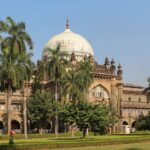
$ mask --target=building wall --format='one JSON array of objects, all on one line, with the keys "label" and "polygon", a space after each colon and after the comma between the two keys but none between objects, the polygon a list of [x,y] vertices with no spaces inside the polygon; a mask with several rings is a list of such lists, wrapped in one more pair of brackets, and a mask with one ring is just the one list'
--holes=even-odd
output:
[{"label": "building wall", "polygon": [[123,91],[123,93],[121,103],[121,123],[123,126],[123,122],[126,121],[128,123],[129,127],[133,127],[135,125],[133,124],[139,115],[142,114],[147,115],[150,110],[150,104],[147,100],[146,94],[145,96],[143,93],[143,88],[141,87],[136,87],[132,86],[128,87],[124,86]]},{"label": "building wall", "polygon": [[[22,128],[22,116],[21,107],[22,99],[21,95],[19,91],[18,91],[14,93],[13,92],[12,98],[11,113],[11,118],[12,122],[15,121],[18,123],[19,123],[20,127],[20,129],[18,129],[18,132],[21,132]],[[6,94],[2,93],[0,93],[0,122],[3,126],[3,129],[0,128],[0,132],[6,132],[7,128],[7,109]]]},{"label": "building wall", "polygon": [[[121,118],[119,123],[120,125],[121,131],[123,126],[123,122],[126,122],[131,128],[133,123],[142,112],[145,116],[146,115],[150,109],[150,104],[147,100],[146,96],[143,93],[143,88],[141,87],[130,85],[124,85],[123,87],[123,80],[118,78],[116,75],[112,74],[105,74],[105,72],[103,72],[103,74],[98,75],[94,77],[94,81],[93,82],[89,88],[88,96],[89,102],[94,103],[102,103],[112,107],[112,109],[116,111],[120,117]],[[12,109],[11,107],[12,112],[11,115],[12,121],[15,120],[20,124],[20,130],[22,130],[22,119],[21,104],[23,101],[23,99],[20,92],[18,91],[14,93],[13,92],[12,101]],[[4,93],[0,93],[0,122],[2,122],[6,130],[7,127],[6,122],[7,124],[6,116],[7,112],[6,107],[7,103],[6,102],[6,96]],[[91,93],[96,89],[96,93]],[[97,72],[93,73],[97,75]],[[99,90],[95,88],[99,87]]]}]

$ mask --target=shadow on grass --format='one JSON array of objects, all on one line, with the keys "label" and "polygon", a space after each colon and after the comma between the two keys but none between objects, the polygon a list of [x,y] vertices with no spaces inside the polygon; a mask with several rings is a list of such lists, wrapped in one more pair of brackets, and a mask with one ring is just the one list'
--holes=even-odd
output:
[{"label": "shadow on grass", "polygon": [[140,148],[126,148],[128,149],[124,149],[127,150],[144,150]]},{"label": "shadow on grass", "polygon": [[85,141],[98,141],[101,139],[97,139],[90,137],[82,138],[84,137],[59,137],[57,138],[48,138],[48,140],[61,141],[80,141],[78,140]]},{"label": "shadow on grass", "polygon": [[15,144],[11,145],[7,144],[2,145],[0,146],[0,150],[13,150],[14,149],[15,150],[16,148]]},{"label": "shadow on grass", "polygon": [[61,137],[63,138],[59,137],[57,138],[49,138],[49,140],[69,140],[67,141],[76,140],[80,140],[84,138],[80,137]]}]

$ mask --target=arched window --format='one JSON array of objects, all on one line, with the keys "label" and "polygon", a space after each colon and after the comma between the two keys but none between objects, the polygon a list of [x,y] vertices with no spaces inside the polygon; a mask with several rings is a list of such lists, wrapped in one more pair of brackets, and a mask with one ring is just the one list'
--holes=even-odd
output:
[{"label": "arched window", "polygon": [[132,124],[132,128],[134,128],[136,123],[136,122],[135,120]]},{"label": "arched window", "polygon": [[123,125],[128,125],[128,122],[127,121],[123,121]]},{"label": "arched window", "polygon": [[18,121],[14,120],[12,120],[11,123],[11,128],[14,129],[20,129],[20,123]]},{"label": "arched window", "polygon": [[102,99],[109,99],[109,95],[107,91],[100,85],[99,85],[95,87],[91,90],[91,97]]},{"label": "arched window", "polygon": [[3,123],[4,122],[0,121],[0,129],[3,129]]}]

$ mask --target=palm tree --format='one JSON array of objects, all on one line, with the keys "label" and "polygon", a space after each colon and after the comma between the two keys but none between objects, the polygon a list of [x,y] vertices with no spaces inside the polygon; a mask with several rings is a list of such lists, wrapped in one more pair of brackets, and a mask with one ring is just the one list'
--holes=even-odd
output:
[{"label": "palm tree", "polygon": [[[72,65],[68,67],[68,70],[67,70],[65,75],[62,81],[63,87],[63,92],[65,96],[65,97],[69,96],[69,100],[73,103],[77,103],[83,100],[84,99],[86,99],[86,93],[88,89],[90,84],[91,84],[93,77],[91,73],[91,72],[93,68],[92,63],[91,65],[90,59],[87,58],[83,61],[79,62],[79,66],[72,66]],[[75,124],[72,124],[71,126],[71,130],[72,136],[74,135],[73,130]],[[88,132],[88,129],[87,130]]]},{"label": "palm tree", "polygon": [[91,63],[89,58],[86,58],[86,60],[85,58],[83,62],[82,60],[79,64],[79,68],[78,70],[81,81],[80,80],[80,85],[81,85],[80,89],[84,94],[84,98],[87,99],[86,94],[90,85],[91,84],[93,80],[93,76],[91,72],[93,68],[93,65]]},{"label": "palm tree", "polygon": [[85,96],[92,81],[93,81],[93,77],[91,73],[93,66],[88,58],[87,58],[83,61],[79,62],[78,66],[72,66],[72,64],[69,64],[69,65],[62,81],[63,88],[63,92],[65,97],[69,96],[69,98],[71,101],[72,102],[77,102],[75,101],[80,100],[86,98]]},{"label": "palm tree", "polygon": [[43,60],[45,61],[38,61],[37,64],[35,71],[34,75],[35,73],[35,79],[40,82],[42,83],[42,82],[47,80],[48,79],[47,72],[47,60]]},{"label": "palm tree", "polygon": [[79,66],[78,64],[77,68],[73,66],[72,65],[68,67],[68,70],[67,70],[63,80],[62,79],[63,86],[64,88],[63,93],[65,93],[65,97],[67,95],[69,95],[69,99],[73,102],[79,101],[80,100],[86,98],[85,96],[88,89],[90,85],[93,80],[93,76],[92,76],[91,72],[93,68],[93,67],[91,63],[89,58],[87,58],[83,61],[79,62]]},{"label": "palm tree", "polygon": [[33,46],[33,45],[32,41],[30,37],[25,31],[25,25],[23,22],[15,23],[13,19],[11,17],[7,17],[6,20],[6,22],[0,21],[0,33],[6,33],[7,36],[1,40],[0,47],[1,47],[0,68],[1,68],[0,77],[1,90],[7,91],[7,123],[8,125],[7,130],[9,135],[11,128],[11,99],[12,91],[16,89],[21,86],[22,82],[22,74],[21,70],[22,70],[19,66],[19,56],[22,54],[26,54],[27,48],[28,45],[31,50]]},{"label": "palm tree", "polygon": [[[88,89],[93,80],[93,76],[91,72],[93,68],[93,65],[90,60],[90,56],[89,58],[85,58],[83,62],[82,60],[79,64],[80,66],[78,70],[79,72],[80,80],[81,78],[80,85],[81,85],[80,90],[81,91],[83,92],[83,99],[88,100],[87,97],[87,95]],[[86,135],[88,135],[88,127],[86,130]]]},{"label": "palm tree", "polygon": [[[65,70],[65,61],[60,52],[60,45],[59,43],[55,50],[51,49],[47,49],[48,52],[49,50],[50,56],[47,66],[47,71],[50,81],[50,82],[54,83],[55,99],[56,103],[58,100],[58,92],[60,95],[60,88],[61,88],[60,86],[61,80],[64,74]],[[57,138],[58,135],[58,115],[55,115],[55,134]]]},{"label": "palm tree", "polygon": [[6,48],[9,50],[9,54],[12,55],[12,53],[20,53],[27,50],[27,44],[31,50],[33,48],[33,44],[31,39],[29,35],[25,32],[25,23],[23,22],[15,23],[13,19],[11,17],[7,17],[6,20],[6,22],[0,21],[0,33],[5,33],[9,35],[5,38],[3,43],[1,44],[2,50]]},{"label": "palm tree", "polygon": [[[0,69],[1,70],[0,75],[0,83],[1,89],[2,91],[6,91],[7,95],[7,103],[6,101],[7,107],[7,116],[8,114],[7,119],[8,127],[7,131],[8,129],[8,134],[10,133],[11,127],[11,99],[12,91],[16,90],[16,88],[20,86],[20,83],[18,81],[20,80],[20,76],[21,72],[17,65],[15,64],[17,63],[14,58],[13,60],[12,58],[10,62],[10,58],[9,55],[3,54],[1,54],[0,61],[1,62]],[[13,58],[17,57],[15,56],[13,56]]]},{"label": "palm tree", "polygon": [[75,68],[71,67],[66,73],[62,81],[63,89],[63,93],[65,97],[65,100],[67,96],[70,96],[66,99],[70,98],[68,99],[72,102],[75,102],[80,99],[80,98],[82,94],[81,89],[80,91],[81,87],[80,89],[81,85],[81,76],[80,78],[79,73]]},{"label": "palm tree", "polygon": [[20,81],[22,83],[21,86],[23,97],[23,115],[24,131],[24,137],[27,139],[28,138],[27,133],[27,101],[29,92],[28,88],[29,90],[29,85],[28,87],[30,80],[31,80],[34,69],[34,65],[32,61],[31,60],[32,53],[24,54],[26,53],[21,53],[21,55],[19,55],[18,60],[19,66],[18,66],[20,69],[22,74],[21,75],[22,79],[21,77]]}]

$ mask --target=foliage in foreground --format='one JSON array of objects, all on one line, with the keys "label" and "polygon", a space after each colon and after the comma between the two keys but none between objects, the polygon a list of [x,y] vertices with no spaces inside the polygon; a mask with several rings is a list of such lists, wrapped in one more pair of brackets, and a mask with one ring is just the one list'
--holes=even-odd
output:
[{"label": "foliage in foreground", "polygon": [[55,115],[58,112],[55,110],[59,110],[59,103],[55,101],[50,92],[49,91],[41,90],[37,89],[30,97],[28,103],[28,116],[31,121],[31,124],[35,127],[33,128],[41,129],[39,128],[48,129],[51,127],[49,126],[52,119]]},{"label": "foliage in foreground", "polygon": [[137,130],[150,130],[150,113],[149,111],[148,115],[145,116],[142,114],[138,117],[136,121],[135,126]]},{"label": "foliage in foreground", "polygon": [[64,109],[61,115],[61,120],[67,124],[73,126],[77,126],[82,132],[83,130],[83,136],[84,138],[86,134],[86,130],[89,128],[95,132],[100,132],[98,133],[102,134],[106,133],[110,123],[111,123],[110,120],[109,113],[109,109],[107,106],[103,105],[97,105],[89,103],[86,101],[80,101],[76,103],[69,103],[64,106]]}]

